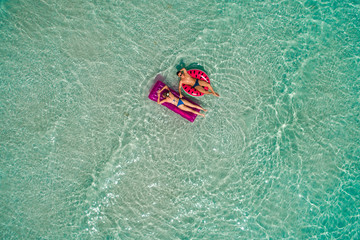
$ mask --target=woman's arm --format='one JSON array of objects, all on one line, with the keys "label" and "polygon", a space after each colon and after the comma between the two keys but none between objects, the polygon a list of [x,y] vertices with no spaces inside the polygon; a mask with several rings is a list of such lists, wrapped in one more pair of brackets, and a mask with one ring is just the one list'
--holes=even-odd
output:
[{"label": "woman's arm", "polygon": [[158,92],[157,104],[161,104],[167,101],[167,99],[166,98],[161,101],[160,100],[160,93],[161,91]]},{"label": "woman's arm", "polygon": [[164,104],[162,103],[167,102],[167,99],[164,99],[157,104]]},{"label": "woman's arm", "polygon": [[161,90],[157,91],[157,104],[160,104],[160,94]]},{"label": "woman's arm", "polygon": [[165,89],[169,90],[168,86],[166,84],[160,91],[160,92],[164,90]]},{"label": "woman's arm", "polygon": [[165,99],[161,101],[160,100],[160,93],[165,89],[169,90],[168,86],[166,84],[162,89],[157,91],[157,97],[158,95],[157,102],[158,104],[162,104],[162,103],[166,102],[166,99]]}]

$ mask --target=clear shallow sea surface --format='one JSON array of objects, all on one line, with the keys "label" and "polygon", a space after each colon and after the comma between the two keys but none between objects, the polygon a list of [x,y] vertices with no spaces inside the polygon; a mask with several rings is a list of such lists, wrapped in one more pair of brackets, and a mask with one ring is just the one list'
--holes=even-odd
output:
[{"label": "clear shallow sea surface", "polygon": [[[1,0],[0,8],[0,239],[360,239],[360,1],[328,1],[324,0],[290,1],[125,1],[119,0],[95,1],[45,1]],[[204,118],[198,117],[192,124],[146,98],[156,75],[161,74],[169,86],[177,88],[176,66],[198,63],[207,71],[220,98],[205,96],[195,100],[209,110]]]}]

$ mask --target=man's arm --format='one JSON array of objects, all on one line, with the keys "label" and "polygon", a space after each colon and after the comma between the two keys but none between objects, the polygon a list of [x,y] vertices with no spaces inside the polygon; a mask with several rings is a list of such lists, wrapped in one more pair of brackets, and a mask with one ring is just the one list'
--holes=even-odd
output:
[{"label": "man's arm", "polygon": [[181,92],[182,82],[182,80],[180,80],[179,85],[179,97],[182,98],[183,98],[183,96]]},{"label": "man's arm", "polygon": [[180,71],[184,73],[182,74],[187,74],[187,72],[186,68],[182,68]]}]

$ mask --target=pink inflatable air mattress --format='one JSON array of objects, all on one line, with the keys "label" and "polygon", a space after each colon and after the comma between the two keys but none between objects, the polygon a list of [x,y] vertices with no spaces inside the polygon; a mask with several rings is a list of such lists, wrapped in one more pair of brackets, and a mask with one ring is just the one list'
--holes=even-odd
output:
[{"label": "pink inflatable air mattress", "polygon": [[[184,111],[175,106],[175,105],[168,103],[164,102],[166,103],[161,104],[176,113],[180,115],[184,118],[191,122],[193,122],[197,116],[196,114],[190,112]],[[156,102],[157,102],[157,91],[162,89],[165,85],[161,80],[157,80],[157,81],[151,90],[148,97],[152,100]],[[173,95],[179,98],[179,94],[177,92],[170,88],[171,91]],[[185,99],[194,104],[199,105],[195,103],[184,97],[182,98]],[[163,98],[160,94],[160,101],[164,99]],[[195,109],[194,110],[198,112],[201,110]]]}]

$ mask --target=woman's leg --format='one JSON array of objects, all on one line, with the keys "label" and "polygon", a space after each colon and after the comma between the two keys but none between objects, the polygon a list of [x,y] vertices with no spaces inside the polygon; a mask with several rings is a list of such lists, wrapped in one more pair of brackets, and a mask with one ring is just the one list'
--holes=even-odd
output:
[{"label": "woman's leg", "polygon": [[185,105],[190,107],[202,110],[206,112],[207,110],[203,108],[200,106],[193,104],[190,102],[184,99],[181,99]]},{"label": "woman's leg", "polygon": [[[205,115],[196,111],[189,107],[185,106],[185,104],[181,105],[178,107],[182,110],[194,113],[195,114],[205,117]],[[184,101],[183,99],[182,101]]]}]

